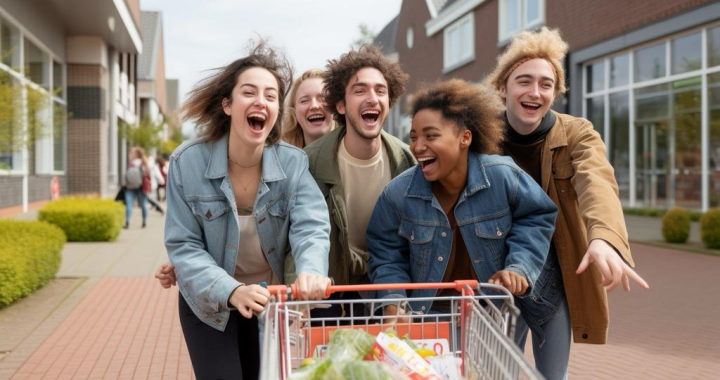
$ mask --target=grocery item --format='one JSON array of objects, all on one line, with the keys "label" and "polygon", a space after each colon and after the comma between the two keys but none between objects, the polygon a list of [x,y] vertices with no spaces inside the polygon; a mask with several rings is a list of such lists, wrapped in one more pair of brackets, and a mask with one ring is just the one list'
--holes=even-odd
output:
[{"label": "grocery item", "polygon": [[376,360],[388,363],[392,368],[396,369],[405,374],[412,380],[440,380],[442,379],[423,357],[422,357],[407,343],[393,334],[389,334],[382,332],[377,336],[373,350],[373,356]]}]

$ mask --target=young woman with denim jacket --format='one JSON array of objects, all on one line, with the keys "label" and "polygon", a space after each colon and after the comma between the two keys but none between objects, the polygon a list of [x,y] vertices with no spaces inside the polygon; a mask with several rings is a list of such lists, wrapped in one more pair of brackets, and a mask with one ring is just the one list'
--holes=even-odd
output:
[{"label": "young woman with denim jacket", "polygon": [[[532,288],[541,270],[547,254],[557,209],[540,187],[509,158],[495,155],[503,134],[502,120],[498,118],[501,106],[491,90],[460,80],[453,80],[433,85],[417,94],[412,110],[413,119],[410,134],[410,148],[419,163],[387,184],[376,205],[367,230],[367,242],[370,253],[368,272],[373,283],[407,282],[435,282],[474,278],[478,280],[503,285],[515,295],[522,295]],[[409,302],[413,312],[429,313],[446,309],[448,304],[424,302]],[[412,297],[449,296],[453,294],[430,289],[413,291]],[[378,298],[397,298],[406,296],[405,291],[381,291]],[[386,306],[385,314],[398,312],[394,306]]]},{"label": "young woman with denim jacket", "polygon": [[165,244],[176,274],[180,292],[179,307],[181,324],[196,376],[200,379],[214,378],[257,379],[259,370],[259,338],[256,312],[261,312],[271,294],[258,283],[283,283],[285,249],[289,244],[299,272],[296,282],[304,298],[321,299],[328,283],[329,219],[325,201],[309,172],[307,156],[300,149],[278,141],[280,137],[279,127],[286,90],[291,78],[289,65],[261,42],[247,57],[235,61],[195,87],[183,109],[185,117],[194,120],[201,129],[200,138],[185,143],[175,150],[170,160],[167,189],[168,208],[165,235]]}]

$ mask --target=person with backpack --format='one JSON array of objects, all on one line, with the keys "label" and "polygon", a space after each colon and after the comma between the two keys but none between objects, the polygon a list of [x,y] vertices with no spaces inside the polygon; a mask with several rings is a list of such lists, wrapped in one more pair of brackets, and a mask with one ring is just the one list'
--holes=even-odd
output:
[{"label": "person with backpack", "polygon": [[146,228],[146,221],[148,212],[147,205],[147,194],[151,191],[151,187],[150,173],[145,153],[143,149],[139,147],[134,147],[130,149],[129,158],[129,162],[125,177],[125,199],[126,217],[125,224],[123,228],[128,229],[133,207],[134,200],[137,199],[140,205],[142,212],[142,228]]}]

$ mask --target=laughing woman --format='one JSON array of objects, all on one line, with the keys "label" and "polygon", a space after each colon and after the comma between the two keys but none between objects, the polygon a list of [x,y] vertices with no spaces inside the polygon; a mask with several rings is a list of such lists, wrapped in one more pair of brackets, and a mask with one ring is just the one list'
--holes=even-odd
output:
[{"label": "laughing woman", "polygon": [[294,83],[290,92],[288,106],[283,127],[283,140],[302,149],[309,144],[323,136],[334,128],[334,122],[332,116],[327,112],[322,95],[323,86],[322,71],[315,69],[308,69]]},{"label": "laughing woman", "polygon": [[[526,294],[538,277],[547,254],[556,214],[556,207],[532,178],[516,166],[510,158],[495,155],[503,135],[503,121],[497,117],[501,112],[501,105],[492,91],[461,80],[453,80],[435,84],[421,91],[414,100],[410,136],[410,149],[419,163],[391,181],[383,191],[374,209],[366,235],[370,256],[368,271],[372,283],[411,282],[434,282],[470,279],[500,284],[519,296]],[[448,312],[449,302],[410,302],[411,311],[423,313]],[[411,297],[453,296],[455,291],[415,290]],[[405,291],[379,291],[378,298],[406,298]],[[395,306],[386,306],[385,314],[397,313]]]},{"label": "laughing woman", "polygon": [[165,244],[176,275],[180,293],[179,310],[181,324],[196,376],[200,379],[232,378],[237,379],[257,379],[259,366],[258,321],[254,314],[263,310],[270,294],[260,283],[283,283],[285,249],[289,243],[298,271],[297,284],[304,298],[320,299],[328,283],[329,222],[326,202],[308,171],[308,161],[304,151],[280,141],[280,122],[286,90],[291,78],[290,67],[273,50],[261,43],[249,55],[230,64],[196,86],[183,108],[185,118],[195,121],[200,129],[200,137],[180,146],[171,157],[167,185],[168,208],[165,235]]}]

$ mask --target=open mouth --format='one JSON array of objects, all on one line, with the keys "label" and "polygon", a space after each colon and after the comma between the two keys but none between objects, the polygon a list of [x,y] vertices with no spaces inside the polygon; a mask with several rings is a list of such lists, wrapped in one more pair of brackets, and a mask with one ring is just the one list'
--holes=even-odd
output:
[{"label": "open mouth", "polygon": [[315,114],[307,117],[307,121],[311,123],[311,124],[315,126],[319,126],[323,124],[326,120],[326,116],[322,114]]},{"label": "open mouth", "polygon": [[536,111],[540,109],[541,105],[537,103],[529,102],[521,102],[521,106],[526,110],[531,111]]},{"label": "open mouth", "polygon": [[248,124],[253,131],[259,132],[263,130],[265,124],[266,118],[267,117],[263,114],[259,113],[251,113],[251,114],[247,116],[247,118]]},{"label": "open mouth", "polygon": [[361,115],[362,118],[365,123],[370,125],[374,125],[377,121],[379,119],[379,115],[380,111],[375,109],[369,109],[362,112]]},{"label": "open mouth", "polygon": [[419,164],[424,173],[429,170],[430,170],[437,161],[437,157],[421,157],[417,158]]}]

